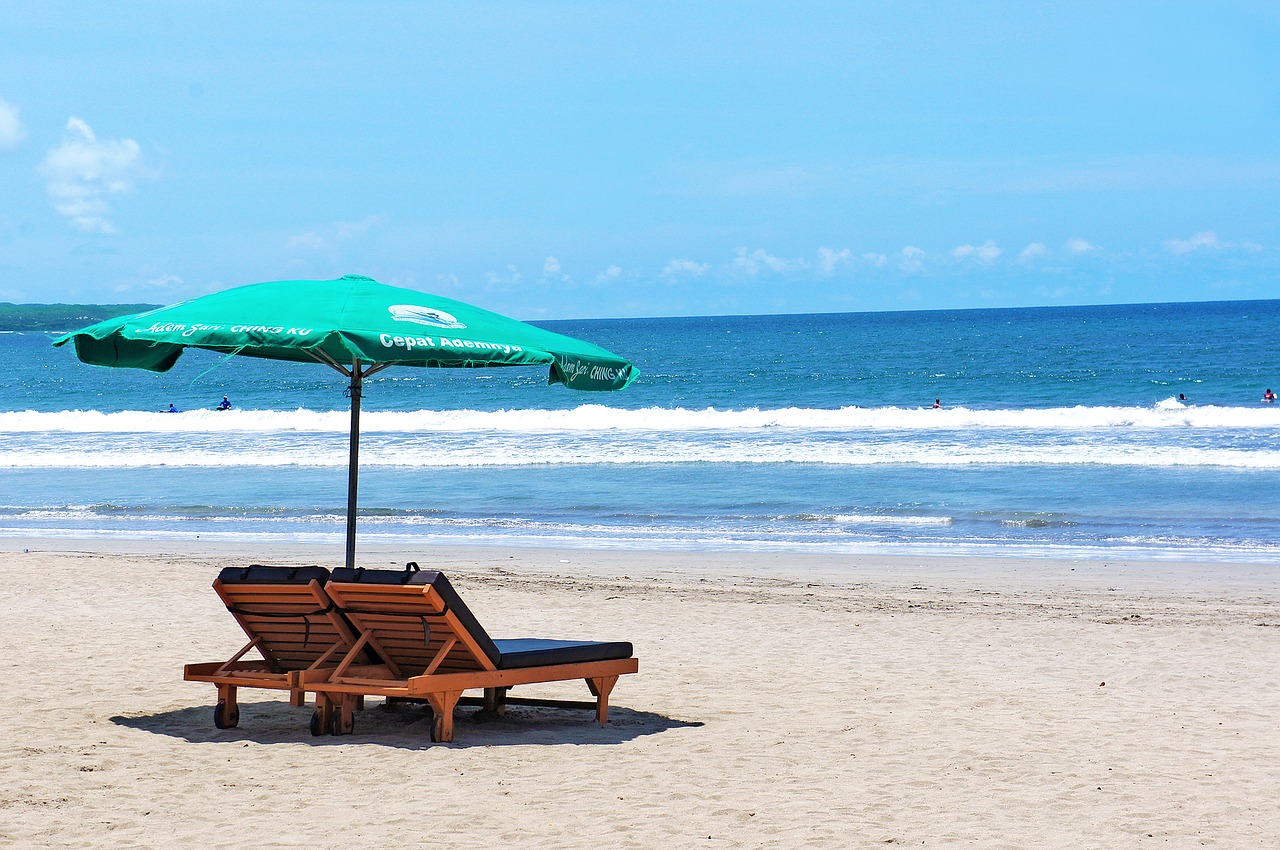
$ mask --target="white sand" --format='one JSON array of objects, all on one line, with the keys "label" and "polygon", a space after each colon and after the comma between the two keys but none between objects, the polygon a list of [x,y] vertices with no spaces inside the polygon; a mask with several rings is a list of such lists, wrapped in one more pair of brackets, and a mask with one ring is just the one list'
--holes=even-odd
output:
[{"label": "white sand", "polygon": [[[1,620],[0,847],[494,847],[876,847],[888,845],[997,848],[1276,847],[1280,837],[1280,568],[1246,566],[459,549],[417,553],[414,559],[447,572],[492,635],[632,640],[641,671],[618,682],[609,727],[599,728],[587,713],[513,707],[503,721],[482,724],[460,708],[454,744],[430,744],[424,709],[368,703],[351,737],[310,737],[308,708],[291,708],[280,692],[242,691],[242,723],[222,732],[212,725],[213,686],[181,681],[184,662],[224,660],[245,639],[209,587],[219,567],[259,560],[333,564],[333,551],[182,552],[172,544],[0,540],[0,579],[8,590]],[[513,692],[585,700],[586,687],[572,683]],[[365,566],[392,566],[396,551],[371,551]]]}]

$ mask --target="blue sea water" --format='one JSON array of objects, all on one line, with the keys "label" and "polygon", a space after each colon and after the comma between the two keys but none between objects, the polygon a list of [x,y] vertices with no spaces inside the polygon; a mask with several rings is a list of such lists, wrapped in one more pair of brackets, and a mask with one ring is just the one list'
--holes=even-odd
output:
[{"label": "blue sea water", "polygon": [[[543,326],[598,343],[635,361],[642,376],[620,393],[584,394],[549,385],[540,369],[440,370],[393,368],[373,377],[365,390],[361,449],[361,540],[404,544],[458,543],[833,552],[883,551],[1100,558],[1202,559],[1280,564],[1280,407],[1259,402],[1265,388],[1280,388],[1275,352],[1280,300],[1091,307],[545,322]],[[169,374],[86,366],[44,333],[2,333],[0,342],[0,536],[249,537],[341,544],[345,503],[348,409],[342,376],[326,368],[188,352]],[[213,410],[225,393],[235,409]]]}]

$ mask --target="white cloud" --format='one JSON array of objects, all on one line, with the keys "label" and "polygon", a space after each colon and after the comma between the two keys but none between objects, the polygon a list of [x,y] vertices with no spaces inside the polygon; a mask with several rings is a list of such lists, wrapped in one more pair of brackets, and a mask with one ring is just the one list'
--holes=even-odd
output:
[{"label": "white cloud", "polygon": [[1205,231],[1196,234],[1185,240],[1169,240],[1165,242],[1166,249],[1176,255],[1183,255],[1200,250],[1219,251],[1233,250],[1254,253],[1264,250],[1262,245],[1249,241],[1235,242],[1221,241],[1215,231]]},{"label": "white cloud", "polygon": [[908,245],[903,247],[901,252],[902,258],[898,265],[903,271],[912,272],[920,272],[923,268],[923,258],[927,253],[918,247]]},{"label": "white cloud", "polygon": [[762,273],[782,273],[794,271],[808,267],[808,263],[804,259],[800,258],[789,260],[772,256],[762,249],[757,249],[749,254],[745,248],[739,248],[736,256],[732,262],[732,269],[737,273],[749,276],[755,276]]},{"label": "white cloud", "polygon": [[611,265],[597,276],[597,283],[605,283],[617,280],[621,277],[623,270],[619,265]]},{"label": "white cloud", "polygon": [[871,252],[862,254],[862,258],[878,268],[884,268],[888,263],[888,257],[884,254]]},{"label": "white cloud", "polygon": [[689,275],[697,277],[704,275],[710,270],[710,264],[700,264],[690,259],[671,259],[662,271],[662,276],[671,277],[682,275]]},{"label": "white cloud", "polygon": [[47,178],[46,189],[57,211],[69,219],[73,227],[83,232],[109,234],[117,230],[107,216],[110,210],[106,197],[131,192],[136,179],[142,175],[141,149],[133,139],[99,140],[87,123],[73,116],[66,123],[67,134],[61,145],[48,151],[39,171]]},{"label": "white cloud", "polygon": [[1019,260],[1025,262],[1029,261],[1033,259],[1047,256],[1048,250],[1044,244],[1036,242],[1028,244],[1019,255]]},{"label": "white cloud", "polygon": [[514,264],[507,264],[505,275],[489,272],[487,277],[490,284],[499,285],[519,285],[524,280],[522,275]]},{"label": "white cloud", "polygon": [[1066,240],[1065,247],[1070,253],[1080,255],[1093,252],[1099,249],[1096,246],[1078,237],[1074,237]]},{"label": "white cloud", "polygon": [[344,240],[365,235],[370,229],[385,220],[385,215],[368,215],[362,220],[355,222],[338,222],[335,226],[335,234],[338,239]]},{"label": "white cloud", "polygon": [[832,275],[839,266],[853,263],[853,253],[848,248],[836,250],[825,247],[818,247],[818,272],[823,275]]},{"label": "white cloud", "polygon": [[570,278],[567,274],[563,273],[560,261],[555,256],[549,256],[544,259],[542,281],[556,280],[563,282],[568,282]]},{"label": "white cloud", "polygon": [[11,150],[15,148],[22,142],[26,135],[25,129],[20,119],[17,107],[0,98],[0,150]]},{"label": "white cloud", "polygon": [[136,291],[140,289],[171,289],[182,284],[184,280],[180,277],[172,274],[164,274],[139,284],[127,283],[121,283],[114,288],[115,293],[124,293]]},{"label": "white cloud", "polygon": [[958,259],[973,258],[983,265],[991,265],[998,259],[1002,252],[993,240],[988,240],[981,245],[976,246],[968,244],[957,246],[952,251],[952,255]]},{"label": "white cloud", "polygon": [[1214,231],[1205,231],[1196,234],[1185,240],[1168,240],[1165,244],[1168,250],[1175,255],[1184,255],[1200,249],[1218,250],[1226,247],[1218,238]]},{"label": "white cloud", "polygon": [[324,248],[327,244],[323,238],[313,231],[309,231],[302,234],[291,236],[287,239],[285,245],[286,249],[303,248],[318,250]]},{"label": "white cloud", "polygon": [[354,222],[340,221],[328,226],[321,228],[321,232],[314,230],[288,237],[285,243],[285,249],[299,248],[313,250],[318,250],[336,247],[338,243],[361,237],[367,234],[371,228],[385,220],[385,215],[370,215],[359,221]]}]

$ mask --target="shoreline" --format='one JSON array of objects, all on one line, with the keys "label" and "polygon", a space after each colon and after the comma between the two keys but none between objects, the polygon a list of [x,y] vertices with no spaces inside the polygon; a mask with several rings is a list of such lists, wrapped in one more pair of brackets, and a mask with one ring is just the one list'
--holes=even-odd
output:
[{"label": "shoreline", "polygon": [[[370,700],[350,736],[309,736],[309,707],[292,707],[280,692],[242,689],[240,726],[215,729],[213,686],[182,681],[182,665],[230,658],[246,638],[209,587],[219,568],[262,561],[334,565],[341,547],[35,539],[0,541],[0,580],[11,588],[0,639],[9,650],[0,662],[15,699],[0,720],[0,845],[37,846],[243,847],[257,834],[282,847],[349,847],[352,843],[411,844],[428,837],[465,849],[505,843],[563,847],[875,847],[888,845],[1063,848],[1136,846],[1147,840],[1178,846],[1267,847],[1280,829],[1280,741],[1280,570],[1209,564],[798,556],[785,557],[603,550],[427,547],[410,559],[444,571],[491,635],[632,641],[641,670],[618,681],[605,728],[578,712],[518,706],[491,723],[460,710],[453,744],[431,744],[425,709]],[[360,548],[364,566],[396,568],[408,560],[399,546]],[[519,696],[582,700],[581,681],[520,689]]]},{"label": "shoreline", "polygon": [[[855,553],[769,552],[721,548],[690,550],[595,548],[586,543],[574,546],[431,545],[412,550],[399,543],[361,543],[357,551],[359,565],[389,569],[414,560],[424,568],[479,570],[501,568],[543,574],[568,571],[582,578],[613,578],[639,572],[650,578],[685,578],[729,582],[743,578],[820,583],[835,586],[872,582],[888,585],[911,584],[923,579],[962,587],[1122,591],[1183,590],[1215,594],[1280,592],[1280,565],[1263,562],[1036,557],[1012,554],[997,557],[941,552],[931,555]],[[0,553],[72,553],[235,561],[235,565],[252,563],[313,564],[330,568],[342,565],[343,545],[288,542],[230,541],[222,539],[44,538],[34,536],[0,538]]]}]

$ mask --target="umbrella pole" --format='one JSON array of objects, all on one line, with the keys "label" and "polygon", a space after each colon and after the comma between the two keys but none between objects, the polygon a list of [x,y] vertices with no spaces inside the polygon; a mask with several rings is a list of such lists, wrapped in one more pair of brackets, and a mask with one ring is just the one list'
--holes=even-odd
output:
[{"label": "umbrella pole", "polygon": [[351,422],[349,452],[348,496],[347,511],[345,564],[347,568],[355,568],[355,544],[358,484],[358,457],[359,453],[360,415],[363,377],[361,364],[357,361],[353,363],[350,388],[351,404]]}]

